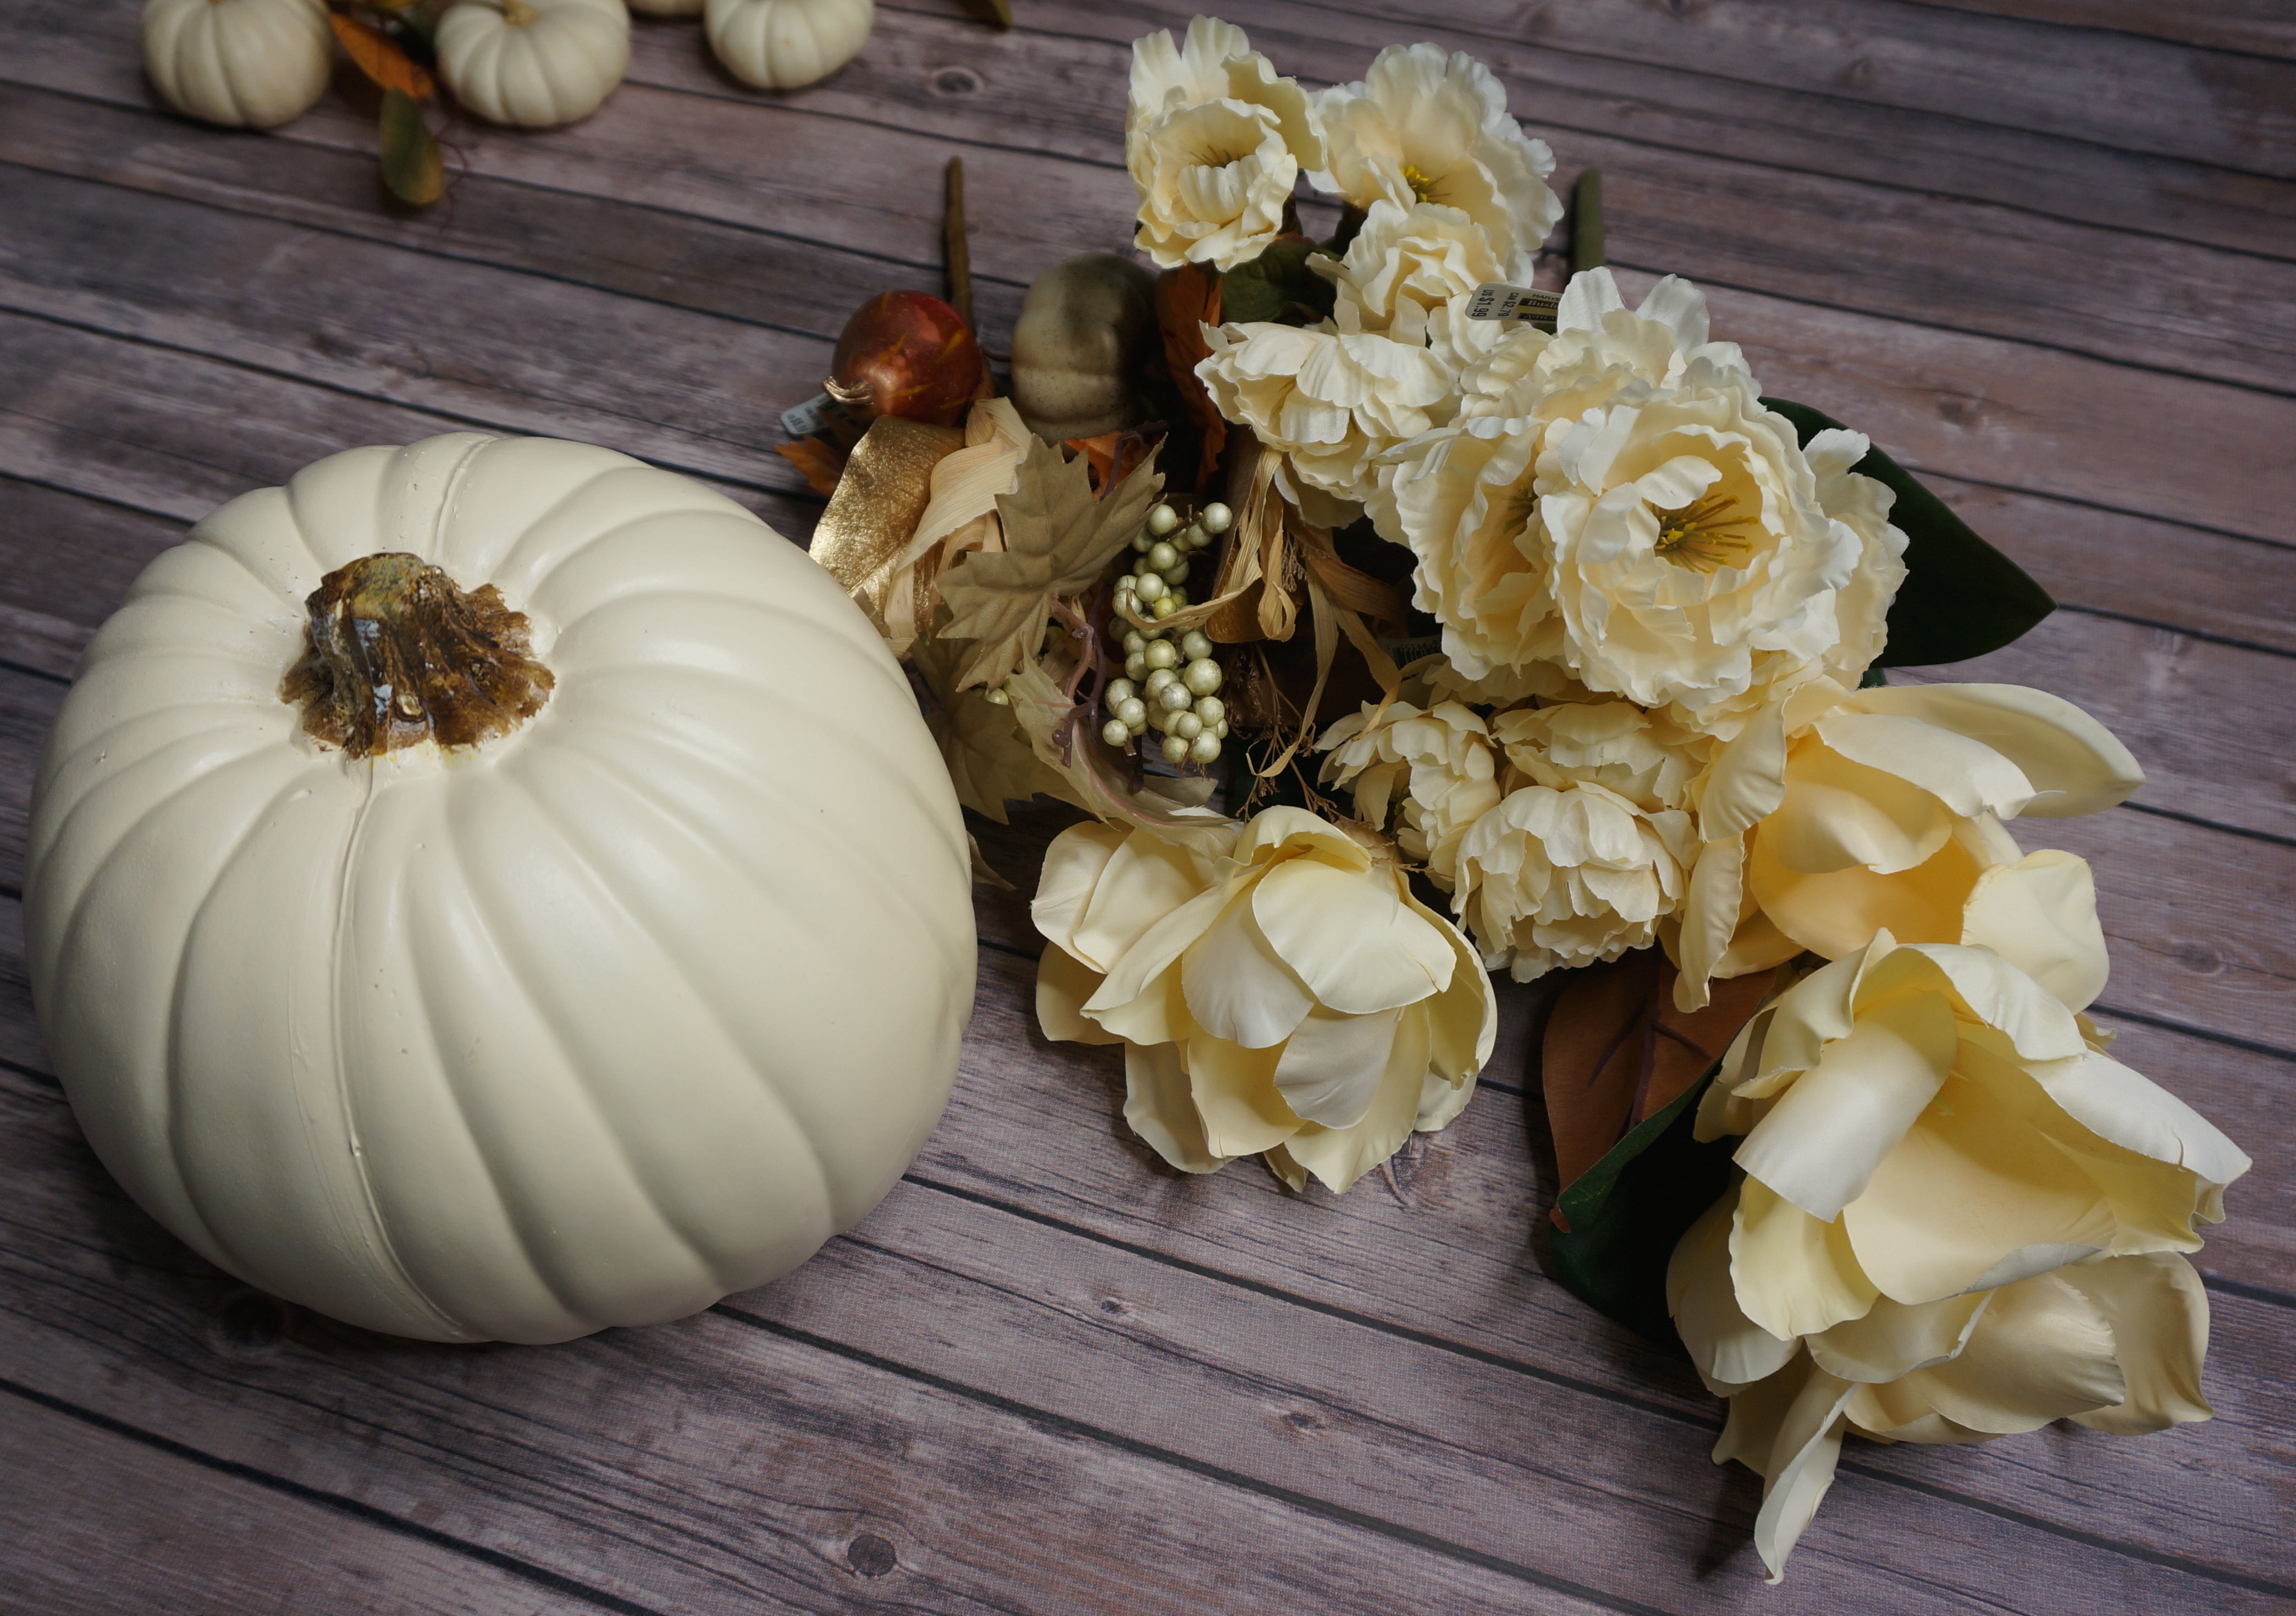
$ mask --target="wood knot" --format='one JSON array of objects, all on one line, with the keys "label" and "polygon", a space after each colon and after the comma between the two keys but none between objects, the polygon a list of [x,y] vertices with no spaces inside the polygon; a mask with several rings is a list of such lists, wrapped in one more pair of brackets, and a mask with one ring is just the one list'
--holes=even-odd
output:
[{"label": "wood knot", "polygon": [[883,1537],[872,1533],[865,1533],[853,1539],[848,1548],[847,1558],[849,1565],[860,1575],[873,1579],[885,1575],[897,1567],[898,1558],[893,1545]]}]

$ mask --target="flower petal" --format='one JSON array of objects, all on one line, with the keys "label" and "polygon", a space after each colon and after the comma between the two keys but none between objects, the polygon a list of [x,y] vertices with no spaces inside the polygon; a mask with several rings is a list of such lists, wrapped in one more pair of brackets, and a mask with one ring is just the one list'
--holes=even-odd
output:
[{"label": "flower petal", "polygon": [[1804,1355],[1778,1374],[1731,1399],[1728,1421],[1713,1454],[1717,1464],[1736,1457],[1766,1477],[1763,1503],[1756,1519],[1755,1541],[1773,1584],[1781,1580],[1785,1563],[1831,1485],[1845,1429],[1842,1411],[1857,1385],[1822,1372]]},{"label": "flower petal", "polygon": [[1897,776],[1923,790],[1964,817],[1988,810],[2004,817],[2014,817],[2034,797],[2035,790],[2014,764],[1985,744],[1950,730],[1901,715],[1841,710],[1821,718],[1814,727],[1827,747],[1843,758]]},{"label": "flower petal", "polygon": [[2032,1430],[2053,1420],[2115,1407],[2128,1397],[2127,1384],[2116,1359],[2113,1332],[2103,1310],[2081,1291],[2054,1272],[1995,1291],[1966,1346],[1952,1359],[1902,1376],[1898,1390],[1923,1401],[1949,1420],[1974,1431],[2002,1434]]},{"label": "flower petal", "polygon": [[1128,1125],[1172,1167],[1190,1173],[1210,1173],[1225,1166],[1228,1159],[1212,1154],[1208,1148],[1178,1046],[1168,1044],[1126,1046],[1127,1096],[1123,1112]]},{"label": "flower petal", "polygon": [[1914,868],[1935,854],[1951,835],[1952,817],[1934,794],[1892,774],[1851,759],[1815,740],[1796,746],[1786,765],[1787,790],[1779,808],[1760,824],[1759,839],[1766,853],[1796,874],[1818,874],[1859,866],[1886,874]]},{"label": "flower petal", "polygon": [[1793,1082],[1736,1150],[1734,1160],[1760,1183],[1814,1217],[1830,1222],[1865,1192],[1871,1178],[1939,1091],[1952,1066],[1958,1041],[1952,1007],[1943,994],[1915,992],[1866,1007],[1849,1035],[1824,1046],[1817,1063]]},{"label": "flower petal", "polygon": [[1357,1016],[1317,1006],[1295,1027],[1273,1065],[1273,1084],[1299,1118],[1332,1128],[1348,1128],[1361,1121],[1377,1095],[1396,1041],[1400,1008]]},{"label": "flower petal", "polygon": [[2093,878],[2087,862],[2066,852],[2043,849],[2016,863],[1982,871],[1964,908],[1961,943],[1993,948],[2073,1011],[2086,1008],[2103,988],[2110,971],[2107,950],[2097,914]]},{"label": "flower petal", "polygon": [[1742,1180],[1729,1239],[1730,1273],[1738,1306],[1753,1325],[1783,1340],[1814,1334],[1863,1315],[1879,1294],[1861,1269],[1840,1222],[1819,1220],[1773,1193],[1757,1178]]},{"label": "flower petal", "polygon": [[1866,1190],[1841,1216],[1861,1267],[1885,1295],[1915,1305],[1960,1293],[1985,1279],[2004,1259],[2034,1246],[2109,1246],[2114,1221],[2092,1181],[2063,1151],[2042,1138],[1985,1085],[1956,1073],[1874,1172]]},{"label": "flower petal", "polygon": [[1067,947],[1087,962],[1114,962],[1138,942],[1156,923],[1205,890],[1211,882],[1208,862],[1187,849],[1144,832],[1136,831],[1109,857]]},{"label": "flower petal", "polygon": [[1298,858],[1278,865],[1263,878],[1252,896],[1252,910],[1269,943],[1322,1005],[1358,1014],[1398,1007],[1431,996],[1439,987],[1424,960],[1444,947],[1428,923],[1406,910],[1388,874],[1337,868],[1319,858]]},{"label": "flower petal", "polygon": [[2069,1267],[2058,1276],[2085,1294],[2104,1316],[2112,1330],[2116,1354],[2128,1392],[2120,1404],[2073,1415],[2079,1424],[2120,1434],[2141,1434],[2213,1417],[2200,1382],[2209,1335],[2210,1308],[2200,1277],[2188,1262],[2172,1254],[2120,1258]]},{"label": "flower petal", "polygon": [[1427,1066],[1427,1041],[1423,1018],[1406,1016],[1399,1021],[1394,1045],[1378,1092],[1363,1119],[1352,1128],[1336,1130],[1308,1123],[1285,1144],[1293,1159],[1336,1193],[1344,1193],[1365,1172],[1390,1158],[1413,1131]]},{"label": "flower petal", "polygon": [[1678,1243],[1669,1260],[1666,1280],[1669,1309],[1692,1359],[1710,1389],[1722,1397],[1776,1373],[1794,1358],[1798,1338],[1778,1338],[1749,1320],[1738,1304],[1731,1276],[1730,1243],[1738,1201],[1735,1185],[1695,1221]]},{"label": "flower petal", "polygon": [[1102,976],[1058,945],[1048,945],[1040,959],[1036,994],[1036,1006],[1041,1029],[1047,1039],[1103,1045],[1123,1041],[1081,1013],[1081,1007],[1101,983]]},{"label": "flower petal", "polygon": [[2183,1101],[2134,1070],[2100,1053],[2086,1050],[2070,1061],[2038,1062],[2027,1069],[2034,1079],[2067,1114],[2106,1141],[2151,1159],[2184,1167],[2207,1185],[2222,1187],[2242,1177],[2253,1163],[2239,1147]]},{"label": "flower petal", "polygon": [[1277,1050],[1249,1048],[1200,1032],[1187,1039],[1185,1046],[1191,1092],[1202,1124],[1207,1147],[1211,1153],[1229,1158],[1259,1153],[1282,1144],[1298,1131],[1300,1120],[1280,1095],[1274,1082]]},{"label": "flower petal", "polygon": [[1962,1350],[1992,1292],[1978,1292],[1912,1308],[1886,1297],[1878,1298],[1864,1317],[1846,1322],[1807,1341],[1813,1360],[1825,1372],[1868,1384],[1894,1380],[1919,1367],[1943,1361]]},{"label": "flower petal", "polygon": [[1866,712],[1910,717],[1982,742],[2016,765],[2040,795],[2024,808],[2023,816],[2073,816],[2095,812],[2122,801],[2144,781],[2143,770],[2130,753],[2105,727],[2071,703],[2047,693],[2015,685],[1984,684],[1885,686],[1857,693],[1856,704]]},{"label": "flower petal", "polygon": [[1239,897],[1222,910],[1218,919],[1183,956],[1181,973],[1191,1016],[1207,1032],[1250,1048],[1266,1048],[1283,1043],[1314,1006],[1314,997],[1278,955],[1261,928],[1248,897]]},{"label": "flower petal", "polygon": [[1701,838],[1710,842],[1737,837],[1775,811],[1784,798],[1787,754],[1784,705],[1772,703],[1755,715],[1742,732],[1718,752],[1705,777],[1699,802]]},{"label": "flower petal", "polygon": [[[1073,953],[1072,938],[1103,872],[1128,834],[1123,829],[1096,821],[1089,821],[1064,829],[1048,846],[1031,908],[1031,919],[1040,932],[1053,943]],[[1104,959],[1095,968],[1105,969]]]}]

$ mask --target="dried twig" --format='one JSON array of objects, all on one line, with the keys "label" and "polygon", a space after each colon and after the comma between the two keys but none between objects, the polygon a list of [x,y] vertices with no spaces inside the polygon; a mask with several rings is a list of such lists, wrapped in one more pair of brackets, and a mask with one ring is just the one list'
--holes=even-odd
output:
[{"label": "dried twig", "polygon": [[945,273],[949,303],[969,329],[974,325],[973,308],[964,208],[964,174],[961,158],[950,158],[946,169],[946,205],[944,232]]}]

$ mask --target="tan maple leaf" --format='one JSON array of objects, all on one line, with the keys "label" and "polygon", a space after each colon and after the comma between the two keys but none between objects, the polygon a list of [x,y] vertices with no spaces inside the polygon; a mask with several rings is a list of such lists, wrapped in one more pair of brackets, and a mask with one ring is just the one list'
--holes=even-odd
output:
[{"label": "tan maple leaf", "polygon": [[1006,547],[997,553],[967,553],[939,579],[939,594],[952,614],[939,634],[974,642],[955,682],[958,688],[999,684],[1038,656],[1054,604],[1086,592],[1096,584],[1110,561],[1131,541],[1164,483],[1152,456],[1100,499],[1094,498],[1085,458],[1067,459],[1060,448],[1039,439],[1031,443],[1013,491],[996,497]]},{"label": "tan maple leaf", "polygon": [[1059,777],[1040,762],[1011,704],[992,703],[980,689],[959,690],[955,680],[961,665],[974,649],[971,642],[938,637],[918,641],[908,659],[933,698],[937,710],[927,713],[928,727],[939,747],[960,802],[1000,824],[1007,823],[1006,800],[1023,800],[1059,785]]}]

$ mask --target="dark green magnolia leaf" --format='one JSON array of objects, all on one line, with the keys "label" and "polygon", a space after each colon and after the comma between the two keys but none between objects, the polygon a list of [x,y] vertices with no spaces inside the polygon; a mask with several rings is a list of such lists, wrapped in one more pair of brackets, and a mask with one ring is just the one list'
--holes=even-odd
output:
[{"label": "dark green magnolia leaf", "polygon": [[1221,314],[1224,321],[1237,323],[1277,322],[1304,325],[1329,316],[1335,301],[1334,287],[1308,267],[1308,256],[1323,250],[1305,238],[1287,237],[1274,241],[1258,258],[1224,274],[1221,283]]},{"label": "dark green magnolia leaf", "polygon": [[[2054,600],[2018,566],[1977,535],[1939,498],[1878,448],[1874,448],[1853,469],[1890,487],[1897,496],[1890,520],[1908,536],[1905,559],[1909,573],[1889,613],[1887,645],[1876,667],[1923,666],[1968,660],[2011,644],[2055,609]],[[1801,443],[1842,423],[1809,406],[1774,398],[1761,401],[1792,422]]]},{"label": "dark green magnolia leaf", "polygon": [[399,200],[416,207],[426,207],[439,201],[445,189],[443,161],[439,145],[422,115],[418,103],[401,89],[386,91],[380,116],[381,170],[385,185]]},{"label": "dark green magnolia leaf", "polygon": [[1561,1194],[1556,1210],[1570,1226],[1543,1228],[1542,1257],[1548,1274],[1597,1311],[1661,1345],[1680,1349],[1665,1298],[1665,1274],[1674,1249],[1691,1225],[1729,1187],[1734,1138],[1699,1144],[1693,1136],[1695,1110],[1711,1079],[1710,1074],[1628,1133],[1609,1153]]}]

